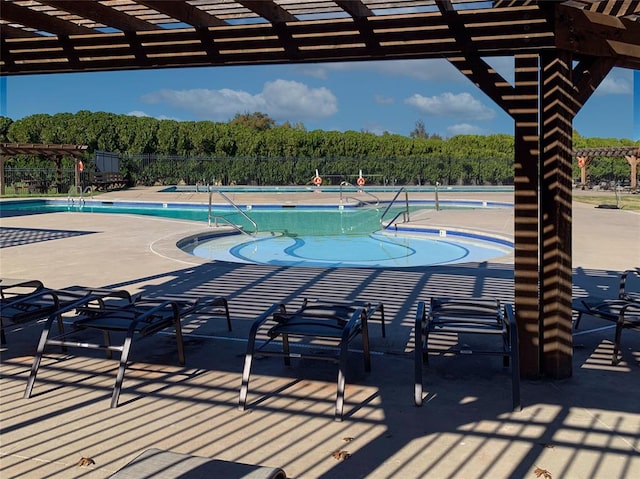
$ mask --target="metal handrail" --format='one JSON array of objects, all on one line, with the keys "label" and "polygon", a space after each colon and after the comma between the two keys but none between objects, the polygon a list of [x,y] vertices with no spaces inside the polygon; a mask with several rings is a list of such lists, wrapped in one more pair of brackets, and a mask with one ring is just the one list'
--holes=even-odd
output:
[{"label": "metal handrail", "polygon": [[[358,189],[363,193],[371,197],[375,200],[375,204],[370,202],[362,201],[354,197],[345,197],[345,200],[352,199],[358,202],[363,203],[367,205],[372,205],[376,207],[379,206],[380,202],[379,198],[373,194],[367,191],[363,188],[359,186]],[[348,186],[356,188],[355,186],[347,181],[342,181],[340,184],[340,199],[341,205],[343,202],[343,186]]]},{"label": "metal handrail", "polygon": [[[255,230],[251,233],[248,233],[242,229],[241,230],[245,233],[250,235],[254,235],[258,233],[258,228],[257,223],[244,212],[229,198],[223,193],[219,190],[212,190],[208,185],[209,191],[208,220],[209,227],[211,225],[212,219],[215,220],[215,226],[218,226],[217,221],[219,219],[224,219],[226,223],[231,224],[225,217],[221,216],[216,216],[212,215],[212,196],[214,191],[218,193],[221,197],[237,211],[248,221],[251,223]],[[237,225],[233,225],[238,229]]]},{"label": "metal handrail", "polygon": [[215,220],[214,221],[215,228],[219,226],[218,222],[219,220],[223,223],[231,227],[240,233],[248,236],[253,239],[255,239],[255,233],[250,233],[246,231],[241,227],[230,221],[226,217],[217,215],[215,216],[209,216],[209,226],[211,226],[211,220]]},{"label": "metal handrail", "polygon": [[80,185],[73,185],[69,188],[68,192],[68,196],[67,199],[68,203],[74,203],[74,200],[72,196],[78,194],[79,196],[79,203],[84,203],[83,191]]},{"label": "metal handrail", "polygon": [[[405,187],[402,187],[396,194],[380,217],[380,224],[383,225],[383,229],[387,229],[393,225],[400,216],[404,217],[403,218],[403,223],[410,221],[409,212],[409,206],[408,193]],[[396,214],[388,223],[385,227],[384,225],[384,220],[386,215],[395,202],[399,196],[404,190],[405,196],[405,209]]]}]

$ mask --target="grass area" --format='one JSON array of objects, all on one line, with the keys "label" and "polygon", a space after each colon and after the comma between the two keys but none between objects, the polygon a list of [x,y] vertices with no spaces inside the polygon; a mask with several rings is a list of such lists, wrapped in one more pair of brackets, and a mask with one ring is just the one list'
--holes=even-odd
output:
[{"label": "grass area", "polygon": [[627,210],[640,210],[640,195],[624,194],[619,194],[617,201],[614,193],[605,192],[592,195],[573,195],[573,201],[597,205],[617,205],[619,208]]}]

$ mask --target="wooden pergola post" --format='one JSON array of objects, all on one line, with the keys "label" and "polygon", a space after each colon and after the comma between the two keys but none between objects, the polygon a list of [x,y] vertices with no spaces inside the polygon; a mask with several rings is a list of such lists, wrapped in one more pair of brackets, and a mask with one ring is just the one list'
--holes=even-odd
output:
[{"label": "wooden pergola post", "polygon": [[578,156],[577,159],[578,165],[580,169],[581,179],[581,189],[585,189],[587,181],[587,168],[591,161],[590,157],[582,156]]},{"label": "wooden pergola post", "polygon": [[515,311],[519,336],[521,374],[525,377],[536,378],[541,375],[540,364],[539,295],[539,245],[538,241],[539,223],[539,190],[538,185],[539,165],[538,96],[539,84],[538,55],[533,54],[515,56],[515,98],[509,111],[515,123],[514,136],[515,147],[514,172],[514,283]]},{"label": "wooden pergola post", "polygon": [[566,378],[572,376],[572,317],[571,313],[572,287],[572,121],[581,106],[574,92],[572,78],[572,57],[569,52],[558,50],[541,54],[540,139],[540,244],[541,258],[540,293],[541,361],[541,370],[550,378]]},{"label": "wooden pergola post", "polygon": [[4,170],[5,160],[8,158],[3,155],[0,155],[0,195],[5,195],[6,190],[5,189],[5,177]]},{"label": "wooden pergola post", "polygon": [[630,188],[634,191],[637,187],[637,176],[638,172],[637,168],[638,164],[638,155],[628,155],[624,157],[629,164],[631,169],[630,174]]}]

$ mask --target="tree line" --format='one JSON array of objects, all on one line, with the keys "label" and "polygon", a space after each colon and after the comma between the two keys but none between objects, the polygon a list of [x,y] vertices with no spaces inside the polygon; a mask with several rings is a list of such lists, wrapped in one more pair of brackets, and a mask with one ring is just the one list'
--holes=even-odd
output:
[{"label": "tree line", "polygon": [[[280,185],[309,183],[316,169],[330,181],[351,177],[362,170],[370,183],[425,184],[513,184],[514,136],[505,134],[481,135],[458,135],[446,138],[428,133],[422,121],[416,122],[416,128],[409,136],[387,133],[379,135],[364,131],[307,131],[303,124],[278,124],[263,113],[240,114],[228,122],[163,120],[102,112],[80,111],[76,113],[36,114],[15,121],[7,117],[0,117],[0,138],[2,142],[88,145],[85,170],[90,171],[93,152],[101,150],[116,153],[121,157],[120,170],[131,184],[173,184],[183,181],[188,183],[217,181],[226,184],[263,184]],[[590,170],[592,176],[628,178],[628,167],[623,159],[593,159]],[[625,146],[635,144],[630,140],[584,138],[574,133],[574,148],[600,146]],[[36,158],[16,158],[13,167],[32,168],[51,168],[50,163]],[[72,167],[72,160],[66,160],[65,167]],[[580,175],[575,164],[574,178]]]}]

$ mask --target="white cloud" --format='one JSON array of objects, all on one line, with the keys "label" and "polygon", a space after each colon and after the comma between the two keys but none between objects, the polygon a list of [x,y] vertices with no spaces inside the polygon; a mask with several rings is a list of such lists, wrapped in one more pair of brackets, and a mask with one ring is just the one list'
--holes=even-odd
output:
[{"label": "white cloud", "polygon": [[495,111],[485,106],[468,93],[455,94],[447,92],[437,96],[427,97],[417,94],[405,99],[405,103],[428,115],[443,117],[454,117],[473,120],[485,120],[495,118]]},{"label": "white cloud", "polygon": [[303,83],[278,79],[272,82],[265,83],[262,92],[254,94],[245,91],[228,89],[212,90],[208,89],[174,90],[164,89],[142,96],[141,101],[153,104],[167,104],[173,107],[189,111],[200,118],[221,121],[226,121],[239,113],[263,112],[278,121],[308,121],[328,117],[338,112],[337,99],[329,89],[323,87],[319,88],[310,88]]},{"label": "white cloud", "polygon": [[128,113],[127,114],[128,116],[143,117],[148,117],[151,115],[149,115],[143,111],[135,110]]},{"label": "white cloud", "polygon": [[457,124],[447,127],[447,131],[451,136],[458,135],[468,135],[473,134],[475,135],[482,134],[482,129],[476,126],[470,124],[464,123],[460,123],[462,124]]},{"label": "white cloud", "polygon": [[598,95],[621,94],[632,94],[632,79],[631,72],[629,72],[628,79],[626,75],[616,75],[610,74],[603,80],[594,93]]},{"label": "white cloud", "polygon": [[303,83],[278,79],[273,82],[266,83],[261,95],[267,106],[267,113],[278,119],[286,119],[290,118],[304,120],[311,120],[317,118],[325,118],[338,112],[337,99],[329,89],[323,87],[311,89]]}]

